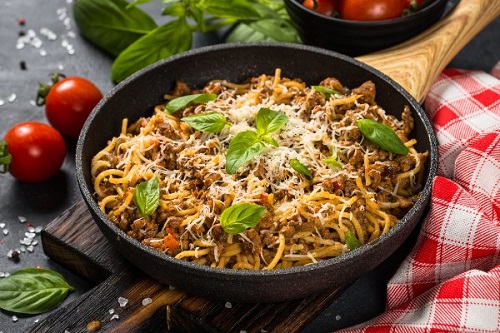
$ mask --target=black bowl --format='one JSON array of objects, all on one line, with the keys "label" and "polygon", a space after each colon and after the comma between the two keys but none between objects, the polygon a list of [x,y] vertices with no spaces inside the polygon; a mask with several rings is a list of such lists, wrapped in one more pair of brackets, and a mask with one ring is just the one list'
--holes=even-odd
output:
[{"label": "black bowl", "polygon": [[286,9],[303,42],[306,44],[325,48],[352,56],[358,56],[396,45],[413,37],[428,28],[440,19],[445,11],[448,0],[435,0],[417,12],[395,19],[376,21],[352,21],[323,15],[305,7],[301,4],[302,0],[284,0]]},{"label": "black bowl", "polygon": [[[431,193],[431,183],[437,169],[437,149],[432,126],[418,103],[399,85],[378,71],[349,57],[330,51],[309,46],[290,44],[224,44],[201,48],[168,58],[134,74],[111,90],[96,107],[85,124],[78,141],[76,154],[77,174],[78,183],[86,203],[99,228],[118,251],[137,267],[158,280],[196,295],[220,300],[242,302],[275,302],[301,298],[347,285],[381,263],[401,245],[418,223],[428,203]],[[378,104],[399,117],[404,105],[408,105],[412,110],[415,120],[414,136],[418,141],[417,149],[430,151],[430,155],[424,189],[419,200],[400,222],[374,242],[351,251],[339,257],[302,267],[262,271],[250,271],[212,268],[176,259],[163,255],[131,238],[106,218],[99,208],[94,194],[90,170],[91,157],[106,146],[108,140],[120,133],[122,118],[127,117],[131,121],[151,114],[154,106],[163,102],[163,94],[172,89],[176,80],[182,80],[193,86],[201,86],[211,79],[221,78],[236,82],[264,73],[272,75],[277,67],[282,68],[282,76],[302,78],[309,84],[316,84],[326,76],[335,76],[346,86],[355,87],[370,79],[376,84],[378,93]]]}]

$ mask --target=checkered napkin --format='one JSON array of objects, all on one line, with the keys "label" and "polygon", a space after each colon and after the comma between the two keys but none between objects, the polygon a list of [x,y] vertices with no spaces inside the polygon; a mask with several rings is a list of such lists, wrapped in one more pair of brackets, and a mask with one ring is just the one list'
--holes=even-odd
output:
[{"label": "checkered napkin", "polygon": [[434,332],[500,332],[500,61],[490,74],[484,72],[447,69],[436,79],[425,101],[424,108],[434,125],[439,147],[439,161],[438,176],[434,179],[431,209],[423,224],[416,246],[403,262],[388,284],[386,311],[371,321],[340,331],[344,333],[401,332],[407,333]]}]

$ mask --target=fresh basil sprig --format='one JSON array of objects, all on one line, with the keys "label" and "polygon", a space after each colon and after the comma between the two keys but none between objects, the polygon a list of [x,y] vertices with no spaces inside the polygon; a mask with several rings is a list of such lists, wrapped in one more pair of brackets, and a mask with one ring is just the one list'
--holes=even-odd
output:
[{"label": "fresh basil sprig", "polygon": [[369,119],[358,119],[357,124],[359,129],[362,134],[373,143],[383,149],[390,152],[402,155],[407,155],[409,152],[409,150],[404,144],[394,131],[389,127],[383,124],[373,120]]},{"label": "fresh basil sprig", "polygon": [[255,157],[264,151],[266,147],[266,143],[275,146],[279,146],[279,143],[269,135],[278,131],[288,123],[288,118],[284,113],[266,108],[261,108],[256,115],[256,131],[249,130],[238,133],[230,142],[226,155],[226,171],[230,174],[234,174],[241,166]]},{"label": "fresh basil sprig", "polygon": [[361,243],[352,232],[349,231],[345,233],[345,240],[347,247],[351,250],[353,250],[361,246],[362,245]]},{"label": "fresh basil sprig", "polygon": [[150,216],[156,209],[158,207],[160,194],[159,181],[158,177],[156,175],[149,180],[141,183],[136,186],[134,193],[133,199],[136,206],[141,216],[146,217]]},{"label": "fresh basil sprig", "polygon": [[296,158],[294,158],[290,160],[290,165],[294,170],[303,175],[307,177],[308,179],[312,180],[313,178],[313,176],[309,169]]},{"label": "fresh basil sprig", "polygon": [[172,114],[186,107],[191,104],[199,104],[204,103],[215,100],[218,96],[215,94],[190,94],[192,95],[187,95],[176,98],[171,100],[166,104],[166,108],[165,110],[168,114]]},{"label": "fresh basil sprig", "polygon": [[237,234],[245,231],[246,229],[255,227],[258,223],[266,210],[266,208],[262,206],[256,204],[250,203],[239,203],[231,206],[225,209],[222,213],[220,217],[220,221],[221,225],[225,232],[232,234]]},{"label": "fresh basil sprig", "polygon": [[27,314],[38,314],[46,312],[56,307],[63,302],[69,292],[75,289],[67,283],[63,276],[59,273],[51,270],[38,268],[25,268],[19,270],[0,280],[0,308],[11,312]]},{"label": "fresh basil sprig", "polygon": [[157,61],[192,48],[193,34],[198,33],[209,33],[230,26],[236,27],[226,35],[226,42],[249,42],[266,41],[300,43],[300,39],[284,6],[283,1],[267,0],[230,0],[226,1],[214,0],[166,0],[162,2],[167,6],[160,14],[168,17],[163,24],[158,26],[152,17],[137,7],[153,0],[136,0],[129,3],[123,0],[77,0],[73,6],[75,20],[79,30],[89,41],[112,55],[117,56],[111,68],[111,78],[117,83],[136,71]]},{"label": "fresh basil sprig", "polygon": [[188,123],[192,127],[197,130],[204,132],[213,133],[218,133],[227,125],[227,121],[225,117],[222,113],[218,112],[210,112],[206,113],[198,114],[185,117],[181,118],[181,121]]}]

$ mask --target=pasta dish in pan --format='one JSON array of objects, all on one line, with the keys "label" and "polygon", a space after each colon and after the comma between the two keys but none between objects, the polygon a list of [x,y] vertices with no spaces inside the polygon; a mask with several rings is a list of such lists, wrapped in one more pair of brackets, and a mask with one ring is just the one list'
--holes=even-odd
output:
[{"label": "pasta dish in pan", "polygon": [[408,106],[401,110],[401,120],[387,113],[375,102],[376,88],[370,80],[353,89],[345,87],[335,78],[326,78],[315,86],[309,86],[301,80],[283,77],[278,68],[273,75],[260,75],[240,84],[215,79],[196,91],[180,81],[165,99],[168,103],[156,107],[153,114],[130,123],[124,118],[120,135],[111,139],[92,159],[91,169],[96,197],[103,213],[122,230],[138,241],[172,257],[214,267],[241,269],[276,269],[309,264],[337,256],[376,239],[396,224],[418,199],[424,176],[424,166],[428,153],[415,151],[416,140],[410,137],[414,122]]}]

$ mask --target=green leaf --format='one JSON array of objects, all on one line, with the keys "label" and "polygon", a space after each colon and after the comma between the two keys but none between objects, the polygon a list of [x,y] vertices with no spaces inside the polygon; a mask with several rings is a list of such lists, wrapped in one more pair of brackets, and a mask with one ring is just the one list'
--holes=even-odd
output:
[{"label": "green leaf", "polygon": [[276,132],[286,125],[288,121],[288,117],[286,114],[266,108],[261,108],[258,112],[256,116],[256,125],[257,133],[258,137]]},{"label": "green leaf", "polygon": [[226,155],[226,171],[230,174],[234,174],[241,166],[255,157],[265,150],[265,145],[257,136],[257,132],[249,130],[238,133],[231,141],[228,148]]},{"label": "green leaf", "polygon": [[266,210],[266,208],[262,206],[256,204],[250,203],[239,203],[231,206],[225,209],[222,213],[220,217],[220,221],[221,225],[225,232],[232,234],[237,234],[245,231],[246,229],[255,227],[258,223]]},{"label": "green leaf", "polygon": [[157,28],[155,21],[146,13],[135,6],[128,8],[128,2],[121,0],[110,0],[106,1],[98,0],[77,0],[73,6],[73,12],[75,21],[79,29],[80,33],[98,47],[115,56],[117,56],[130,45],[140,38]]},{"label": "green leaf", "polygon": [[173,3],[169,5],[163,10],[162,15],[168,16],[181,17],[185,16],[187,13],[187,9],[184,3],[178,2],[180,3]]},{"label": "green leaf", "polygon": [[353,250],[361,246],[362,245],[360,242],[352,232],[349,231],[345,233],[345,242],[347,246],[350,250]]},{"label": "green leaf", "polygon": [[169,22],[154,30],[139,39],[123,51],[115,60],[111,68],[112,80],[116,82],[120,82],[137,71],[157,61],[188,50],[191,48],[192,40],[192,31],[184,17]]},{"label": "green leaf", "polygon": [[190,94],[192,95],[187,95],[176,98],[169,101],[166,105],[166,110],[165,110],[168,114],[172,114],[186,107],[190,104],[197,104],[204,103],[215,100],[218,96],[215,94]]},{"label": "green leaf", "polygon": [[158,177],[156,175],[149,180],[141,183],[136,186],[134,193],[133,199],[136,206],[141,216],[146,217],[150,216],[156,209],[158,207],[160,194],[159,181]]},{"label": "green leaf", "polygon": [[313,178],[313,176],[309,169],[296,158],[294,158],[290,160],[290,165],[294,170],[303,175],[307,177],[308,179],[312,180]]},{"label": "green leaf", "polygon": [[323,159],[323,162],[327,164],[328,166],[336,168],[343,168],[343,165],[335,158],[337,157],[331,157]]},{"label": "green leaf", "polygon": [[11,312],[27,314],[37,314],[46,312],[56,307],[64,301],[69,291],[75,290],[67,283],[61,274],[51,270],[35,268],[24,268],[13,273],[7,277],[0,280],[0,308]]},{"label": "green leaf", "polygon": [[247,0],[227,0],[223,1],[217,0],[201,0],[197,5],[198,8],[207,13],[215,17],[228,18],[240,20],[257,20],[262,18],[259,12],[256,8],[257,4]]},{"label": "green leaf", "polygon": [[323,86],[315,85],[316,86],[311,86],[312,89],[318,92],[324,93],[325,94],[328,99],[330,95],[340,94],[341,93],[333,89],[328,88]]},{"label": "green leaf", "polygon": [[203,113],[181,118],[181,121],[188,123],[192,127],[197,130],[204,132],[215,133],[219,133],[224,127],[228,123],[225,117],[222,113],[216,112],[209,112],[207,113]]},{"label": "green leaf", "polygon": [[267,135],[264,135],[259,139],[267,143],[276,147],[279,147],[279,142],[277,140],[272,137]]},{"label": "green leaf", "polygon": [[387,151],[392,152],[398,154],[405,155],[409,153],[409,150],[404,144],[394,131],[389,127],[383,124],[370,119],[360,119],[356,122],[361,133],[374,144]]},{"label": "green leaf", "polygon": [[300,40],[296,31],[289,21],[287,21],[280,18],[267,18],[256,21],[250,22],[244,22],[249,28],[258,32],[265,36],[271,41],[280,42],[295,43],[299,43]]}]

